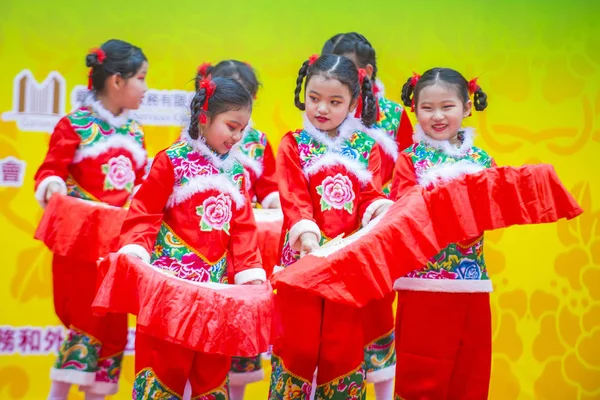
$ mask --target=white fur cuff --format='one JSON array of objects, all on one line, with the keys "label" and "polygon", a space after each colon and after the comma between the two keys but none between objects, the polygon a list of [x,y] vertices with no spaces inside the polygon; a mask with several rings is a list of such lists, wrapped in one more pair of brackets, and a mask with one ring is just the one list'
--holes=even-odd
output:
[{"label": "white fur cuff", "polygon": [[260,268],[252,268],[240,272],[235,275],[234,280],[235,284],[239,285],[244,284],[250,282],[254,280],[259,280],[266,283],[266,273],[264,269]]},{"label": "white fur cuff", "polygon": [[67,194],[67,189],[66,185],[64,181],[61,177],[57,176],[50,176],[42,180],[35,192],[35,198],[38,202],[42,208],[45,208],[47,204],[46,199],[46,193],[48,186],[52,183],[57,183],[62,187],[58,193],[65,195]]},{"label": "white fur cuff", "polygon": [[368,206],[363,215],[362,222],[362,226],[365,227],[373,218],[373,216],[378,209],[382,206],[389,204],[390,206],[394,202],[388,199],[380,199],[374,201]]},{"label": "white fur cuff", "polygon": [[266,209],[270,208],[271,204],[276,200],[279,200],[280,196],[279,192],[277,191],[271,193],[266,196],[265,197],[261,203],[261,206]]},{"label": "white fur cuff", "polygon": [[317,237],[317,242],[320,242],[321,238],[321,234],[320,230],[318,226],[315,222],[311,220],[303,219],[294,224],[290,230],[288,240],[291,247],[296,250],[299,250],[300,247],[297,242],[300,236],[304,233],[310,232],[315,234]]},{"label": "white fur cuff", "polygon": [[95,372],[86,372],[75,370],[61,369],[55,368],[51,368],[50,373],[50,379],[54,381],[65,382],[73,384],[85,386],[90,385],[94,383],[96,374]]},{"label": "white fur cuff", "polygon": [[146,263],[150,263],[150,255],[148,251],[140,245],[136,244],[129,244],[122,247],[117,253],[127,254],[135,256],[139,258]]}]

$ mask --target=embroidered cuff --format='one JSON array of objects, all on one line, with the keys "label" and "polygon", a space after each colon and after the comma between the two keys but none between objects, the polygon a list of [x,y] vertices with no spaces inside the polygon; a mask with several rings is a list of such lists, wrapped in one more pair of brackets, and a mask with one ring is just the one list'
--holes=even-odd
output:
[{"label": "embroidered cuff", "polygon": [[46,191],[48,187],[51,183],[57,183],[62,187],[58,193],[65,195],[67,194],[67,189],[66,185],[64,181],[61,177],[57,176],[49,176],[41,181],[37,188],[35,192],[35,198],[38,202],[42,208],[45,208],[47,204],[46,197]]},{"label": "embroidered cuff", "polygon": [[246,270],[245,270],[235,274],[234,283],[238,285],[244,284],[254,280],[261,280],[262,282],[266,282],[266,273],[264,269],[260,268],[251,268]]},{"label": "embroidered cuff", "polygon": [[321,234],[320,230],[318,226],[314,221],[306,219],[302,219],[293,225],[289,232],[289,236],[288,238],[289,244],[294,250],[299,250],[300,246],[298,244],[299,237],[304,233],[310,232],[315,234],[317,237],[317,242],[320,242],[321,238]]},{"label": "embroidered cuff", "polygon": [[129,244],[122,247],[117,253],[127,254],[135,256],[139,258],[146,263],[150,263],[150,255],[148,251],[140,245],[136,244]]},{"label": "embroidered cuff", "polygon": [[394,202],[388,199],[380,199],[374,201],[368,206],[363,215],[362,222],[362,226],[365,227],[373,218],[374,213],[382,206],[389,204],[390,206]]}]

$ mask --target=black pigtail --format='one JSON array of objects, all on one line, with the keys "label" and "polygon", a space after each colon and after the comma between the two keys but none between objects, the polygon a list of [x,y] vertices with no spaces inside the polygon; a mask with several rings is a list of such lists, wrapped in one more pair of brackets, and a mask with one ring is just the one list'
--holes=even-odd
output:
[{"label": "black pigtail", "polygon": [[295,94],[294,101],[296,106],[299,110],[304,111],[305,109],[305,104],[300,100],[300,96],[302,89],[302,85],[306,76],[308,72],[310,60],[306,60],[302,65],[299,71],[297,81],[297,85],[295,89]]}]

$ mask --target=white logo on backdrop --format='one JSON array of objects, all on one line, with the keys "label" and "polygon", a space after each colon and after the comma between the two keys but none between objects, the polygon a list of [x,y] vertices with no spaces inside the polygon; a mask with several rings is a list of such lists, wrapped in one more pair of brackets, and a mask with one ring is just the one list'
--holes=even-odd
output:
[{"label": "white logo on backdrop", "polygon": [[26,165],[26,162],[10,156],[0,160],[0,186],[17,187],[21,187],[23,183]]},{"label": "white logo on backdrop", "polygon": [[7,121],[16,121],[18,127],[21,131],[36,132],[44,131],[47,132],[52,132],[57,122],[65,113],[66,91],[66,83],[61,74],[55,71],[50,72],[42,83],[38,83],[30,70],[23,70],[17,74],[13,82],[13,98],[12,111],[2,113],[2,120]]}]

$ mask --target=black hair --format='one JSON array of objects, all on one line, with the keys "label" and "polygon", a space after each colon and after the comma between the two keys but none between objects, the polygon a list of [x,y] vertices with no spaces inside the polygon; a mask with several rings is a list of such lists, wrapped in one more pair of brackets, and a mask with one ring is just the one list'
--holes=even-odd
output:
[{"label": "black hair", "polygon": [[218,77],[230,78],[235,80],[242,84],[250,93],[254,98],[258,91],[260,84],[257,78],[256,73],[252,66],[247,63],[235,60],[224,60],[213,66],[209,65],[205,70],[205,74],[203,77],[199,71],[196,81],[196,87],[200,79],[207,77],[215,78]]},{"label": "black hair", "polygon": [[335,79],[339,81],[349,89],[353,101],[361,96],[362,104],[361,117],[364,125],[368,127],[376,122],[377,110],[377,104],[370,79],[365,77],[361,86],[359,82],[358,70],[351,60],[343,56],[327,54],[319,57],[311,66],[309,60],[304,62],[299,71],[295,92],[295,104],[297,108],[303,111],[305,110],[305,105],[300,99],[300,94],[302,90],[302,84],[305,80],[304,91],[312,77],[319,75],[329,79]]},{"label": "black hair", "polygon": [[205,112],[202,108],[206,101],[206,89],[201,87],[196,92],[191,103],[191,118],[189,130],[189,134],[192,139],[198,139],[200,133],[199,122],[200,116],[204,114],[211,119],[222,113],[234,110],[239,110],[247,108],[252,108],[252,98],[249,92],[238,82],[232,79],[219,77],[211,80],[216,86],[213,94],[208,100],[208,108]]},{"label": "black hair", "polygon": [[376,79],[377,72],[376,55],[375,50],[369,41],[362,35],[356,32],[352,32],[348,33],[341,33],[334,36],[327,41],[324,45],[321,54],[327,54],[346,55],[353,54],[358,62],[360,68],[365,68],[369,64],[373,66],[372,80]]},{"label": "black hair", "polygon": [[142,65],[147,59],[141,49],[127,42],[115,39],[111,39],[103,44],[100,48],[105,55],[104,59],[99,58],[98,53],[92,51],[86,57],[86,66],[91,68],[90,75],[93,91],[100,92],[104,89],[106,80],[113,75],[119,74],[122,78],[127,79],[135,75]]},{"label": "black hair", "polygon": [[[456,90],[464,105],[470,100],[469,95],[469,83],[458,71],[448,68],[432,68],[424,73],[418,80],[418,82],[413,87],[413,77],[409,78],[402,88],[402,93],[401,98],[405,106],[410,107],[414,97],[414,104],[417,105],[420,92],[424,88],[439,83],[449,86]],[[478,85],[474,94],[473,105],[476,111],[483,111],[487,106],[487,96]]]}]

